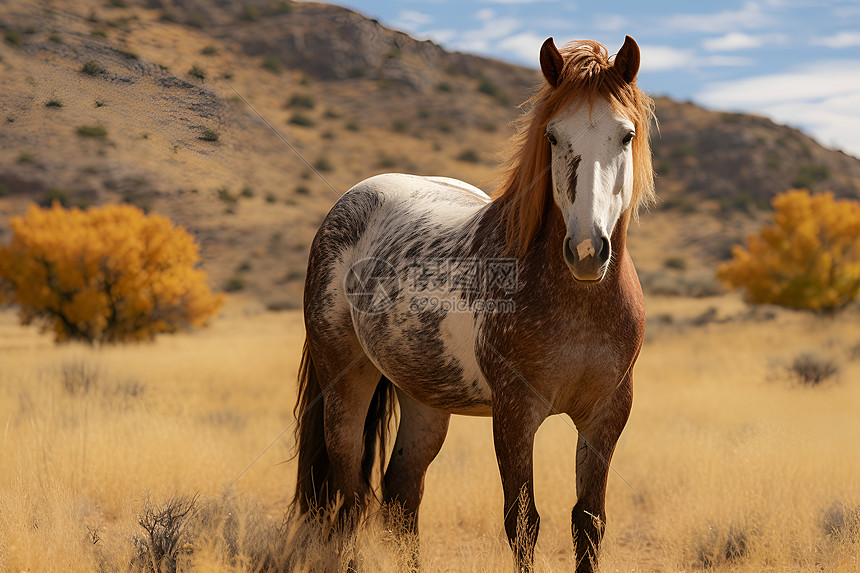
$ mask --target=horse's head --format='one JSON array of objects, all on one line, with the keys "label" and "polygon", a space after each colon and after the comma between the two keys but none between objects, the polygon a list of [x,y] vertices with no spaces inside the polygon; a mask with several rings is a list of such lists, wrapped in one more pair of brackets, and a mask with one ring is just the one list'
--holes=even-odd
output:
[{"label": "horse's head", "polygon": [[610,238],[621,216],[629,209],[634,198],[634,145],[637,137],[647,137],[647,127],[641,135],[642,114],[628,113],[623,91],[640,91],[633,85],[639,68],[640,52],[636,42],[629,36],[611,64],[606,60],[603,67],[588,59],[590,50],[568,51],[563,57],[549,37],[542,46],[540,56],[541,68],[551,90],[567,90],[569,94],[556,94],[563,103],[546,124],[545,139],[550,151],[552,196],[564,219],[566,234],[559,248],[576,281],[584,283],[600,282],[609,267],[613,249]]}]

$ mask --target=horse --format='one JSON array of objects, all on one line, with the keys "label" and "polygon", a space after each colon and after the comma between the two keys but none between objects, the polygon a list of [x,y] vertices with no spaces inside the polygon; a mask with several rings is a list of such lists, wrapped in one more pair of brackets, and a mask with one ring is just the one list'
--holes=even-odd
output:
[{"label": "horse", "polygon": [[[605,500],[609,463],[632,406],[633,367],[643,342],[645,319],[643,293],[626,244],[627,229],[641,207],[655,201],[649,134],[654,102],[636,86],[641,51],[630,35],[614,57],[597,41],[575,41],[558,49],[550,36],[538,54],[544,82],[530,99],[511,146],[505,178],[494,199],[469,184],[454,179],[388,173],[365,179],[340,197],[321,224],[310,249],[303,302],[306,335],[299,375],[299,397],[296,405],[298,472],[293,504],[302,515],[316,508],[333,508],[343,528],[353,528],[375,497],[387,507],[399,506],[409,533],[416,536],[426,470],[443,446],[451,414],[492,417],[494,445],[504,493],[504,527],[519,570],[531,570],[540,522],[533,492],[533,446],[536,430],[549,415],[568,414],[578,432],[575,470],[577,499],[570,518],[578,572],[593,571],[606,525]],[[390,422],[399,406],[399,423]]]}]

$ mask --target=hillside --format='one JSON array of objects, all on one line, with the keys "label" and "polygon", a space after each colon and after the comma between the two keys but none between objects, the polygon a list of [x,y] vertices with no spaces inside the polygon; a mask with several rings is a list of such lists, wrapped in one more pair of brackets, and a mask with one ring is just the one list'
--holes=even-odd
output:
[{"label": "hillside", "polygon": [[[342,7],[311,3],[180,0],[94,0],[42,2],[23,0],[0,5],[0,77],[0,242],[8,237],[8,218],[23,212],[31,201],[86,205],[126,201],[169,216],[198,236],[213,285],[256,297],[272,308],[295,307],[300,297],[306,251],[317,225],[337,196],[356,182],[377,172],[400,171],[458,177],[491,191],[497,181],[492,178],[518,113],[516,106],[541,79],[537,71],[470,55],[447,52],[433,42],[419,41]],[[708,270],[767,213],[760,210],[773,195],[797,184],[860,198],[860,160],[822,147],[800,132],[757,117],[710,112],[689,104],[656,98],[660,132],[653,144],[663,204],[632,230],[631,248],[644,277],[659,273],[668,258],[683,259],[689,275]],[[289,149],[261,116],[301,153],[313,169]]]}]

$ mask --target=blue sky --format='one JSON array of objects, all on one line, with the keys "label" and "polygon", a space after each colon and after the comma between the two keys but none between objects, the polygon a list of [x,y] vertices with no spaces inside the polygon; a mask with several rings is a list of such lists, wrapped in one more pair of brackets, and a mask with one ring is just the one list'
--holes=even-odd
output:
[{"label": "blue sky", "polygon": [[385,2],[377,0],[345,0],[342,4],[422,39],[431,39],[448,49],[485,55],[536,68],[539,46],[547,36],[553,36],[559,45],[570,40],[587,38],[603,42],[612,54],[622,45],[625,33],[634,37],[643,51],[639,85],[653,94],[692,101],[707,108],[760,114],[808,132],[824,144],[860,157],[860,0],[784,0],[696,2],[670,0],[593,2],[557,0],[444,0]]}]

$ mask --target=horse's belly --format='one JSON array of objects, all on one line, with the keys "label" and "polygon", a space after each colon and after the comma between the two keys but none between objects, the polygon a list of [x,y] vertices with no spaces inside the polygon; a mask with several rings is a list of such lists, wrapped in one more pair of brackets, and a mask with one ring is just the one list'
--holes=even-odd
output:
[{"label": "horse's belly", "polygon": [[375,325],[368,324],[357,329],[366,352],[378,368],[399,388],[421,403],[439,410],[455,414],[486,416],[491,415],[491,390],[475,357],[474,330],[474,315],[469,312],[449,312],[401,313],[395,311],[389,319]]}]

